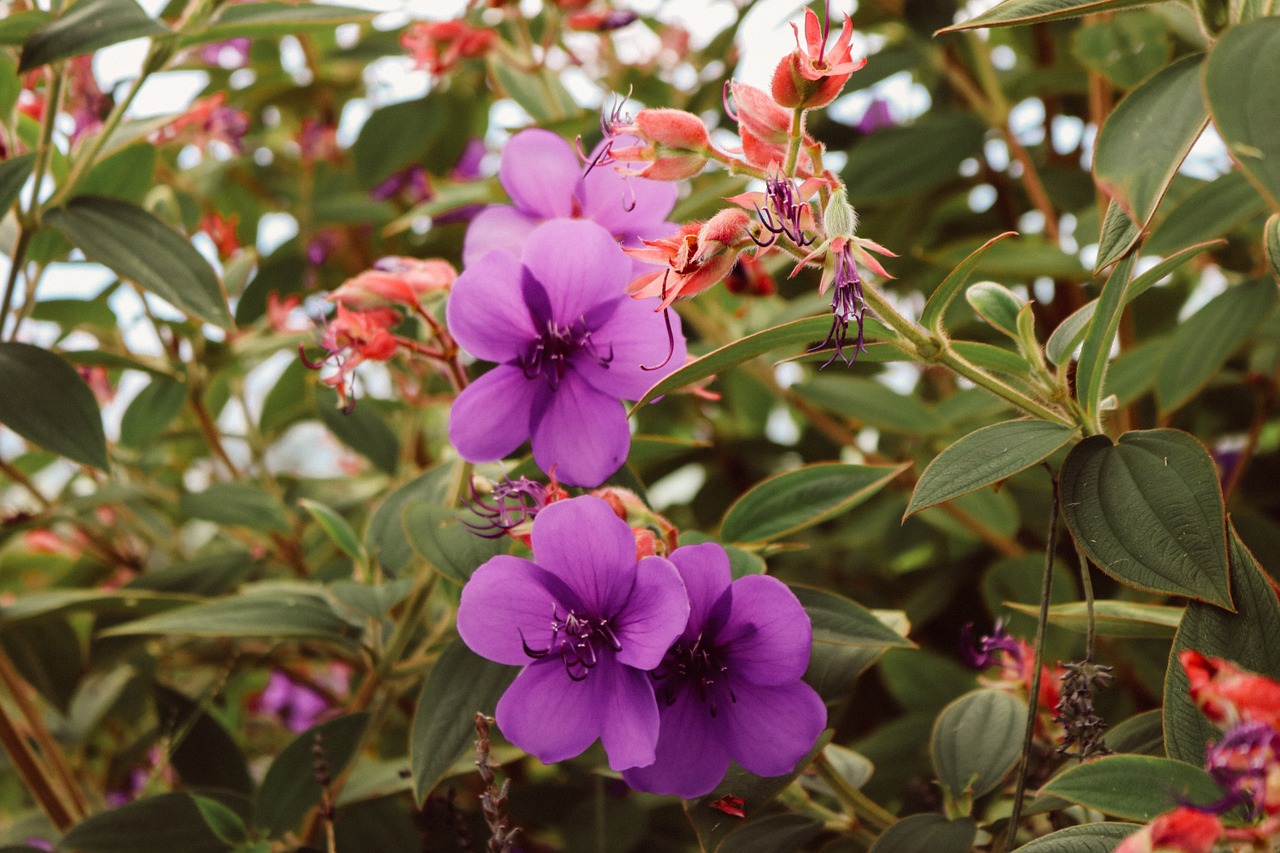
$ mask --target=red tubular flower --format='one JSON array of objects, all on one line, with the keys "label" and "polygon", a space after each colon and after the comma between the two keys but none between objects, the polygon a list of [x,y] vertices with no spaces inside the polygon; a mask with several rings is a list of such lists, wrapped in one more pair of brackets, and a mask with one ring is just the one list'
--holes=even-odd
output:
[{"label": "red tubular flower", "polygon": [[434,75],[441,75],[449,72],[463,59],[481,57],[487,53],[494,43],[496,36],[492,30],[472,27],[461,19],[438,22],[417,21],[401,35],[400,43],[413,57],[416,68],[424,68]]},{"label": "red tubular flower", "polygon": [[[708,160],[706,154],[711,148],[711,140],[704,124],[698,116],[681,110],[662,108],[643,109],[632,119],[622,116],[619,107],[615,107],[612,114],[601,122],[607,135],[603,150],[595,159],[594,165],[617,163],[648,163],[642,168],[614,166],[620,174],[661,181],[683,180],[701,173]],[[627,140],[634,144],[620,144]]]},{"label": "red tubular flower", "polygon": [[1127,838],[1115,849],[1114,853],[1152,853],[1157,850],[1169,853],[1211,853],[1214,845],[1223,833],[1223,826],[1217,817],[1186,807],[1182,807],[1157,817],[1150,824]]},{"label": "red tubular flower", "polygon": [[393,357],[398,348],[398,342],[389,329],[401,321],[400,313],[390,308],[375,308],[359,311],[348,310],[344,305],[338,304],[335,317],[326,325],[321,345],[327,353],[319,362],[312,362],[303,355],[303,362],[307,367],[318,370],[331,363],[338,371],[320,380],[338,391],[340,407],[349,412],[354,405],[351,395],[354,369],[365,360],[386,361]]},{"label": "red tubular flower", "polygon": [[805,38],[802,46],[798,28],[793,24],[798,48],[782,60],[776,68],[772,82],[772,93],[775,101],[783,107],[806,109],[825,106],[837,97],[853,73],[865,65],[866,59],[853,59],[851,48],[853,29],[851,19],[846,15],[840,35],[830,51],[825,50],[830,20],[821,24],[813,10],[805,9]]},{"label": "red tubular flower", "polygon": [[725,209],[704,223],[694,222],[684,224],[676,234],[653,241],[645,240],[645,248],[623,250],[633,257],[648,263],[664,265],[668,268],[636,278],[628,287],[628,292],[637,299],[659,296],[662,300],[658,310],[668,308],[677,299],[689,298],[709,288],[721,280],[730,272],[747,237],[748,214],[738,209]]},{"label": "red tubular flower", "polygon": [[422,295],[430,292],[448,290],[458,275],[453,266],[445,261],[437,259],[422,259],[403,257],[387,257],[378,261],[374,267],[348,280],[325,298],[354,311],[395,305],[411,309],[418,305]]},{"label": "red tubular flower", "polygon": [[1188,649],[1179,653],[1179,660],[1187,673],[1190,684],[1189,692],[1192,699],[1211,722],[1223,729],[1229,728],[1242,722],[1261,722],[1280,730],[1280,682],[1243,670],[1224,659],[1207,657],[1195,650]]}]

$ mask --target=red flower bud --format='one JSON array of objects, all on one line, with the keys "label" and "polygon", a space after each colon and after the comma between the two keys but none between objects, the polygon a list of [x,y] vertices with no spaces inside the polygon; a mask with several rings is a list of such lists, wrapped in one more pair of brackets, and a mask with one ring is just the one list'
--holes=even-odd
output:
[{"label": "red flower bud", "polygon": [[711,142],[705,126],[698,116],[681,110],[661,108],[642,109],[635,118],[635,125],[641,136],[660,145],[677,150],[702,152],[711,148]]}]

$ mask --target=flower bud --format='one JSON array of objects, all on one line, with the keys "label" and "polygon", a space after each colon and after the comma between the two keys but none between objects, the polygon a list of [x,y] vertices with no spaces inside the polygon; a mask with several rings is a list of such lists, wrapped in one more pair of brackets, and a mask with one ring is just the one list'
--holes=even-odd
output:
[{"label": "flower bud", "polygon": [[642,109],[635,118],[635,124],[641,136],[662,146],[683,151],[705,152],[711,147],[711,142],[705,126],[698,116],[682,110],[663,108]]},{"label": "flower bud", "polygon": [[855,210],[849,201],[846,189],[842,186],[832,192],[823,215],[824,228],[828,237],[853,237],[856,233],[858,222],[858,218]]}]

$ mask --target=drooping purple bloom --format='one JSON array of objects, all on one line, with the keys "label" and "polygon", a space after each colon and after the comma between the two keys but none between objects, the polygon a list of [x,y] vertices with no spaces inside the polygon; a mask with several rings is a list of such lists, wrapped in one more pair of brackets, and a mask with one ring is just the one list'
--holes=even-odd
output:
[{"label": "drooping purple bloom", "polygon": [[[643,239],[655,239],[675,230],[677,226],[665,220],[676,203],[676,184],[621,176],[612,168],[586,168],[570,144],[554,132],[533,128],[517,133],[504,147],[498,175],[514,206],[489,206],[475,217],[465,236],[463,255],[464,266],[472,266],[495,248],[519,254],[533,229],[541,222],[559,218],[579,218],[593,221],[603,227],[623,246],[640,247]],[[631,266],[642,273],[649,266],[636,260]]]},{"label": "drooping purple bloom", "polygon": [[1280,764],[1280,732],[1264,721],[1241,722],[1227,730],[1217,743],[1209,746],[1206,751],[1206,769],[1223,790],[1224,796],[1217,802],[1205,805],[1193,805],[1197,809],[1215,814],[1223,814],[1240,805],[1244,805],[1250,817],[1255,819],[1261,815],[1268,798],[1268,782]]},{"label": "drooping purple bloom", "polygon": [[974,669],[986,669],[998,662],[997,651],[1004,651],[1015,657],[1021,666],[1022,649],[1017,640],[1005,631],[1003,623],[997,620],[990,635],[983,635],[974,640],[973,622],[967,623],[962,627],[959,652],[964,663]]},{"label": "drooping purple bloom", "polygon": [[[864,327],[866,308],[860,274],[851,253],[842,249],[834,255],[834,285],[832,293],[832,326],[826,339],[814,347],[815,352],[834,344],[834,352],[821,368],[827,367],[839,358],[847,365],[852,365],[858,354],[866,352]],[[852,355],[845,354],[850,323],[856,323],[857,333]]]},{"label": "drooping purple bloom", "polygon": [[[335,713],[336,705],[331,697],[327,697],[313,687],[296,681],[282,670],[273,670],[256,702],[257,711],[277,717],[289,731],[296,733],[304,732]],[[346,692],[348,685],[347,670],[335,668],[328,671],[317,672],[317,680],[340,694]]]},{"label": "drooping purple bloom", "polygon": [[[611,235],[590,221],[556,220],[531,230],[521,258],[499,250],[468,266],[454,284],[447,308],[447,325],[459,344],[476,357],[499,364],[467,387],[454,402],[450,415],[450,440],[463,458],[476,463],[501,460],[531,437],[534,459],[542,470],[571,485],[597,486],[621,466],[631,445],[623,399],[638,400],[651,385],[684,363],[685,345],[677,317],[672,316],[672,341],[653,301],[632,299],[624,294],[632,268]],[[661,369],[643,369],[665,363]]]},{"label": "drooping purple bloom", "polygon": [[685,584],[691,606],[688,625],[652,675],[661,718],[655,763],[623,772],[623,778],[635,789],[692,798],[708,793],[722,780],[731,759],[758,776],[776,776],[791,772],[813,746],[826,724],[826,708],[817,693],[801,679],[808,664],[812,643],[811,622],[794,594],[780,581],[764,575],[751,575],[732,582],[728,555],[715,542],[678,548],[669,555]]},{"label": "drooping purple bloom", "polygon": [[612,769],[621,770],[653,763],[659,735],[659,712],[648,670],[658,666],[669,647],[686,625],[690,607],[679,573],[670,561],[655,556],[636,560],[636,544],[630,527],[601,499],[585,496],[550,504],[537,515],[532,530],[533,561],[505,555],[496,556],[477,569],[463,590],[457,617],[458,634],[475,653],[499,663],[525,667],[496,705],[496,721],[507,740],[548,764],[577,756],[600,738]]}]

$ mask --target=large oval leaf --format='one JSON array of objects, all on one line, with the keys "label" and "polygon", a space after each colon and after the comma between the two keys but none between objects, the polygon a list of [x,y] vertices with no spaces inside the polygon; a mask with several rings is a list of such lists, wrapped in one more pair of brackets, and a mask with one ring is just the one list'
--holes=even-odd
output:
[{"label": "large oval leaf", "polygon": [[1232,527],[1230,531],[1231,581],[1236,610],[1234,614],[1200,602],[1190,602],[1175,638],[1165,679],[1164,716],[1165,743],[1168,755],[1197,765],[1203,761],[1205,744],[1218,738],[1218,732],[1204,717],[1189,698],[1187,676],[1176,656],[1184,649],[1195,649],[1206,655],[1225,658],[1246,669],[1280,680],[1280,645],[1275,641],[1280,635],[1280,605],[1265,574]]},{"label": "large oval leaf", "polygon": [[962,23],[938,30],[938,34],[975,28],[1005,26],[1038,23],[1080,16],[1097,12],[1116,10],[1148,4],[1152,0],[1005,0],[989,10]]},{"label": "large oval leaf", "polygon": [[1068,443],[1076,433],[1072,427],[1040,421],[1019,420],[995,424],[978,430],[960,439],[946,448],[928,465],[917,483],[904,516],[996,483],[1022,471],[1043,460]]},{"label": "large oval leaf", "polygon": [[100,413],[94,395],[80,374],[62,358],[42,348],[26,343],[0,342],[0,421],[24,438],[74,461],[104,470],[109,468],[105,437]]},{"label": "large oval leaf", "polygon": [[765,817],[730,834],[718,849],[722,853],[782,853],[786,851],[797,851],[823,831],[824,823],[815,817],[794,813]]},{"label": "large oval leaf", "polygon": [[316,764],[322,760],[328,777],[336,778],[353,758],[369,720],[369,713],[348,714],[320,724],[298,735],[275,759],[268,770],[255,800],[255,824],[269,833],[271,837],[277,837],[300,824],[309,810],[321,801],[323,790],[317,779]]},{"label": "large oval leaf", "polygon": [[1120,205],[1135,223],[1143,227],[1147,226],[1176,171],[1207,124],[1208,113],[1200,83],[1200,74],[1203,55],[1197,54],[1181,59],[1166,67],[1132,91],[1117,107],[1103,125],[1098,137],[1094,166],[1094,173],[1099,186]]},{"label": "large oval leaf", "polygon": [[0,216],[4,215],[18,198],[20,191],[32,172],[36,155],[32,153],[28,153],[0,162]]},{"label": "large oval leaf", "polygon": [[1027,706],[1016,697],[1002,690],[984,689],[967,693],[947,705],[937,718],[932,733],[930,753],[939,782],[947,795],[956,800],[980,797],[996,787],[1012,769],[1020,756],[1027,712]]},{"label": "large oval leaf", "polygon": [[920,323],[940,335],[944,331],[943,324],[947,309],[956,296],[963,290],[978,263],[986,252],[997,242],[1007,237],[1017,236],[1017,232],[1008,231],[993,237],[973,252],[951,271],[929,298],[921,315]]},{"label": "large oval leaf", "polygon": [[[1052,605],[1049,611],[1049,623],[1083,634],[1092,629],[1101,637],[1168,638],[1174,635],[1183,616],[1184,608],[1127,601],[1099,600],[1094,603],[1091,623],[1088,605],[1084,601]],[[1033,616],[1039,613],[1039,606],[1011,602],[1007,605],[1015,610]]]},{"label": "large oval leaf", "polygon": [[968,817],[955,820],[950,820],[942,815],[925,813],[912,815],[897,822],[887,829],[872,845],[868,853],[968,853],[976,836],[977,824]]},{"label": "large oval leaf", "polygon": [[105,265],[118,275],[161,297],[180,310],[224,328],[231,328],[233,324],[219,280],[213,269],[188,240],[149,212],[127,201],[99,196],[77,196],[64,207],[50,210],[44,214],[45,221],[60,231],[92,261]]},{"label": "large oval leaf", "polygon": [[1186,802],[1207,803],[1218,801],[1222,794],[1221,789],[1206,772],[1199,767],[1171,759],[1132,755],[1112,755],[1072,767],[1049,781],[1041,789],[1041,796],[1048,794],[1118,817],[1145,822]]},{"label": "large oval leaf", "polygon": [[286,533],[290,532],[290,522],[286,509],[277,498],[255,483],[243,482],[214,483],[203,492],[182,494],[179,503],[179,510],[187,517],[207,520],[223,525],[241,526],[264,531]]},{"label": "large oval leaf", "polygon": [[222,840],[207,823],[195,799],[187,793],[169,793],[134,801],[118,808],[92,815],[69,830],[59,842],[59,849],[95,853],[215,853],[230,850],[233,845]]},{"label": "large oval leaf", "polygon": [[1068,454],[1060,473],[1060,496],[1063,515],[1077,543],[1100,569],[1120,581],[1140,589],[1190,597],[1231,609],[1224,507],[1214,464],[1205,449],[1191,435],[1176,430],[1162,429],[1125,433],[1114,446],[1106,436],[1093,436],[1083,441]]},{"label": "large oval leaf", "polygon": [[1123,839],[1140,829],[1141,824],[1118,822],[1100,822],[1069,827],[1034,840],[1018,848],[1018,853],[1111,853]]},{"label": "large oval leaf", "polygon": [[1280,76],[1280,18],[1268,17],[1238,25],[1227,31],[1213,48],[1205,71],[1204,84],[1215,124],[1235,159],[1258,189],[1267,197],[1274,209],[1280,212],[1280,87],[1274,83]]},{"label": "large oval leaf", "polygon": [[148,16],[134,0],[79,0],[67,8],[59,17],[43,25],[28,35],[23,44],[19,71],[23,72],[47,63],[88,53],[115,44],[133,39],[169,35],[168,29]]},{"label": "large oval leaf", "polygon": [[465,584],[477,568],[491,558],[509,551],[510,540],[504,535],[493,538],[479,536],[468,528],[460,519],[471,514],[466,511],[422,503],[410,503],[403,512],[404,530],[407,539],[414,551],[442,574],[460,584]]},{"label": "large oval leaf", "polygon": [[341,24],[370,20],[376,13],[366,9],[320,3],[295,4],[268,1],[248,4],[229,4],[221,6],[204,27],[193,33],[185,34],[181,40],[182,47],[240,37],[265,37],[293,34],[312,28],[331,28]]},{"label": "large oval leaf", "polygon": [[880,490],[908,466],[904,465],[890,467],[831,463],[820,463],[785,472],[762,481],[737,500],[729,509],[722,524],[721,540],[736,542],[765,542],[791,534],[854,507]]}]

